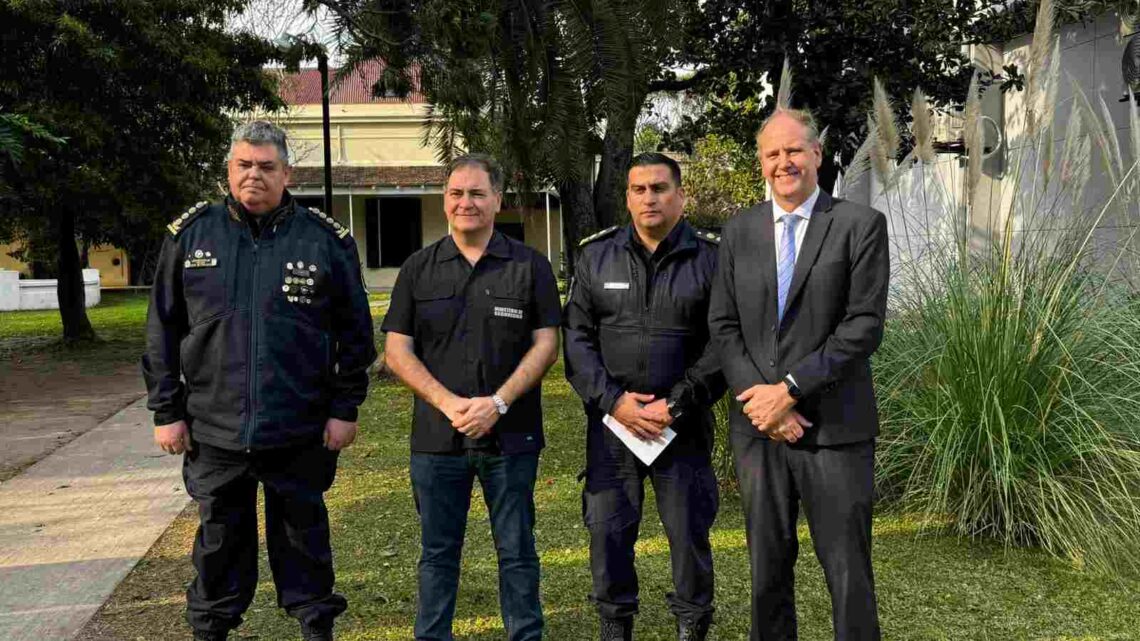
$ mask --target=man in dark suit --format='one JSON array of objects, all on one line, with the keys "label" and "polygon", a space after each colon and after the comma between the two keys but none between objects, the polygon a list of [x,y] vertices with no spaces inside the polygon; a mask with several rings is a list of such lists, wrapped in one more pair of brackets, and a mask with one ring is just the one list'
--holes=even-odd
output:
[{"label": "man in dark suit", "polygon": [[870,208],[839,200],[819,190],[817,172],[823,157],[815,123],[808,112],[788,109],[775,112],[757,131],[758,155],[773,198],[733,218],[724,229],[717,276],[712,289],[709,317],[711,334],[718,347],[724,375],[737,397],[730,435],[745,511],[752,580],[752,641],[795,640],[794,567],[798,552],[796,524],[802,500],[817,557],[823,567],[832,599],[832,614],[837,641],[880,639],[871,560],[871,538],[874,444],[878,423],[869,359],[881,341],[888,288],[889,258],[885,216]]}]

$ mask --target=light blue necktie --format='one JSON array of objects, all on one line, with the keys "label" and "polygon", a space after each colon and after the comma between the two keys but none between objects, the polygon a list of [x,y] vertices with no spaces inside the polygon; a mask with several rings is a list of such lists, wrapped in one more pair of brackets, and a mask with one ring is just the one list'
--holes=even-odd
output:
[{"label": "light blue necktie", "polygon": [[796,258],[795,241],[795,232],[796,224],[799,220],[798,216],[791,214],[786,214],[781,217],[783,224],[783,232],[780,249],[780,258],[777,268],[778,290],[778,318],[782,322],[785,310],[785,305],[793,277]]}]

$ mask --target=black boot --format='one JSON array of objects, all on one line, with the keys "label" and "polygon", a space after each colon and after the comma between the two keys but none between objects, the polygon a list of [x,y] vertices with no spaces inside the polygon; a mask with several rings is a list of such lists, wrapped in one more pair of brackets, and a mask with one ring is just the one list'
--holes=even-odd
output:
[{"label": "black boot", "polygon": [[619,618],[611,618],[601,617],[600,637],[601,641],[632,641],[633,621],[633,617]]},{"label": "black boot", "polygon": [[677,637],[678,641],[706,641],[711,621],[711,617],[705,616],[698,619],[677,618]]},{"label": "black boot", "polygon": [[334,641],[333,629],[332,625],[325,626],[309,625],[302,623],[302,637],[304,641]]},{"label": "black boot", "polygon": [[227,641],[228,635],[228,631],[212,631],[194,630],[193,637],[194,641]]}]

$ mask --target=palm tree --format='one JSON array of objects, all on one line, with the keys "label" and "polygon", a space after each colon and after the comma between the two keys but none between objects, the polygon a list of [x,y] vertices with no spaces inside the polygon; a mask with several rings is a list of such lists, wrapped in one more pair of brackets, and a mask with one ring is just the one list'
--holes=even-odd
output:
[{"label": "palm tree", "polygon": [[367,60],[382,59],[387,66],[377,89],[405,94],[418,84],[431,106],[425,129],[425,141],[435,147],[442,162],[464,149],[495,154],[503,163],[513,187],[520,192],[532,191],[536,185],[555,185],[561,198],[569,248],[592,231],[614,224],[622,210],[626,168],[632,156],[636,122],[648,94],[657,87],[676,83],[667,67],[679,57],[688,16],[696,9],[693,0],[309,0],[308,8],[324,5],[334,14],[339,36],[347,43],[348,68]]}]

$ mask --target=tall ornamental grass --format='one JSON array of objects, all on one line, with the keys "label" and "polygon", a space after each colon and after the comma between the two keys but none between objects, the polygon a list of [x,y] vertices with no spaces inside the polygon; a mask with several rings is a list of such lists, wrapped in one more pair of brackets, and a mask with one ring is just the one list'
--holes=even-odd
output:
[{"label": "tall ornamental grass", "polygon": [[[1134,282],[1140,274],[1135,260],[1140,169],[1122,157],[1124,148],[1140,159],[1140,118],[1132,104],[1126,140],[1121,141],[1103,98],[1097,107],[1074,81],[1071,99],[1059,100],[1060,54],[1052,24],[1052,5],[1046,0],[1041,5],[1029,58],[1023,110],[1006,116],[1006,122],[1024,122],[1024,135],[1005,143],[1009,170],[999,185],[986,187],[978,86],[973,82],[966,107],[966,163],[949,181],[930,151],[928,110],[920,94],[913,100],[914,150],[897,163],[897,127],[885,92],[877,89],[868,140],[848,173],[848,186],[875,175],[873,201],[891,219],[893,282],[884,342],[873,361],[882,418],[877,477],[880,494],[898,509],[926,516],[926,522],[970,537],[994,539],[1008,546],[1033,545],[1096,571],[1135,572],[1140,566],[1140,302]],[[1099,199],[1086,198],[1085,186],[1094,170],[1103,175],[1108,192]]]}]

